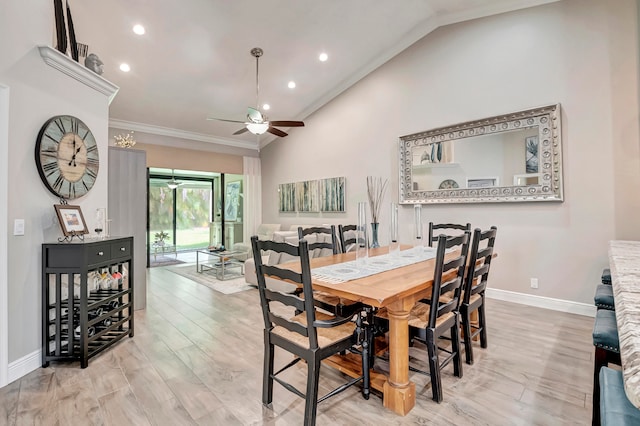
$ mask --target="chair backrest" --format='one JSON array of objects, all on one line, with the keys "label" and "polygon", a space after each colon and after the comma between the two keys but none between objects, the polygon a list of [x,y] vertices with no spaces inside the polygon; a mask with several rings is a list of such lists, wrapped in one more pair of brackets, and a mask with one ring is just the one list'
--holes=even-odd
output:
[{"label": "chair backrest", "polygon": [[[297,246],[286,243],[259,240],[257,236],[252,236],[251,241],[265,329],[270,332],[276,327],[282,327],[291,332],[297,333],[309,342],[309,348],[314,349],[318,347],[314,301],[313,297],[309,261],[309,253],[308,242],[302,238]],[[300,272],[296,272],[281,265],[266,265],[262,263],[261,250],[285,253],[299,259]],[[296,284],[302,288],[302,293],[300,297],[296,294],[287,294],[267,288],[264,276],[268,276]],[[306,324],[293,320],[294,312],[306,313]],[[275,311],[273,304],[281,304]],[[290,308],[285,310],[282,305]]]},{"label": "chair backrest", "polygon": [[357,244],[356,235],[357,225],[339,225],[339,236],[341,248],[341,252],[344,253],[356,248],[356,242]]},{"label": "chair backrest", "polygon": [[[437,252],[435,260],[434,280],[430,302],[431,303],[428,327],[435,328],[438,318],[450,312],[457,312],[459,308],[461,292],[469,247],[470,235],[470,231],[466,231],[458,236],[448,238],[444,235],[440,235],[437,239]],[[440,298],[444,294],[448,294],[451,297]]]},{"label": "chair backrest", "polygon": [[467,223],[466,225],[449,223],[435,224],[430,221],[429,226],[428,244],[431,248],[434,242],[436,242],[440,234],[443,234],[447,236],[452,236],[459,235],[465,231],[471,232],[471,224]]},{"label": "chair backrest", "polygon": [[488,230],[482,231],[478,228],[474,229],[473,240],[469,254],[469,259],[465,278],[463,303],[469,304],[471,297],[476,294],[484,292],[486,288],[497,231],[497,227],[493,226]]},{"label": "chair backrest", "polygon": [[320,226],[309,227],[305,228],[301,227],[298,228],[298,238],[301,240],[309,236],[308,248],[312,253],[312,257],[317,257],[335,254],[338,254],[339,250],[335,229],[335,224],[328,227]]}]

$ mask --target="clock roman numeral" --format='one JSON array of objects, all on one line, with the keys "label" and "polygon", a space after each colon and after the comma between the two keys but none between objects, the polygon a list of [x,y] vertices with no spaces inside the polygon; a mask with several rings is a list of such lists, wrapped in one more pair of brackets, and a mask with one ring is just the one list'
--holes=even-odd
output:
[{"label": "clock roman numeral", "polygon": [[42,166],[43,171],[46,172],[50,172],[58,169],[58,166],[57,161],[53,161],[55,162],[50,162]]},{"label": "clock roman numeral", "polygon": [[85,135],[84,133],[84,137],[83,135],[82,137],[83,142],[87,136],[88,134],[89,136],[90,131],[91,130],[87,129]]},{"label": "clock roman numeral", "polygon": [[79,123],[77,119],[73,118],[71,120],[71,130],[74,134],[78,134]]},{"label": "clock roman numeral", "polygon": [[84,181],[85,180],[82,180],[82,184],[84,187],[87,193],[89,191],[89,187],[87,185]]},{"label": "clock roman numeral", "polygon": [[52,136],[46,133],[44,135],[50,139],[52,141],[57,144],[59,143],[59,140],[56,139]]},{"label": "clock roman numeral", "polygon": [[61,189],[64,181],[64,178],[60,175],[53,184],[52,186],[53,188],[56,192],[60,192]]},{"label": "clock roman numeral", "polygon": [[99,162],[97,159],[93,158],[87,158],[87,166],[90,167],[97,167],[99,166]]},{"label": "clock roman numeral", "polygon": [[60,174],[60,170],[56,167],[56,168],[52,170],[44,176],[48,179],[52,176],[56,174]]},{"label": "clock roman numeral", "polygon": [[95,180],[97,176],[97,172],[92,169],[87,169],[87,175],[94,179]]},{"label": "clock roman numeral", "polygon": [[42,151],[41,152],[41,157],[45,157],[57,159],[58,155],[56,150],[44,150]]},{"label": "clock roman numeral", "polygon": [[54,120],[54,122],[57,126],[61,132],[63,134],[67,133],[66,132],[64,125],[64,121],[60,118]]},{"label": "clock roman numeral", "polygon": [[93,145],[87,148],[87,153],[91,153],[92,152],[97,151],[97,145]]}]

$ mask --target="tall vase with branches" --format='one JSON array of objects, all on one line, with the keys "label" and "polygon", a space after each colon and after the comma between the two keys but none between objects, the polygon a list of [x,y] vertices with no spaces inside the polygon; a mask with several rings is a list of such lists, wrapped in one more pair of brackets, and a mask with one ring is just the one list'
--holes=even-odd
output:
[{"label": "tall vase with branches", "polygon": [[389,180],[379,177],[367,176],[367,191],[371,213],[372,223],[371,222],[372,230],[372,238],[371,247],[374,248],[379,247],[378,236],[378,231],[380,212],[386,189]]}]

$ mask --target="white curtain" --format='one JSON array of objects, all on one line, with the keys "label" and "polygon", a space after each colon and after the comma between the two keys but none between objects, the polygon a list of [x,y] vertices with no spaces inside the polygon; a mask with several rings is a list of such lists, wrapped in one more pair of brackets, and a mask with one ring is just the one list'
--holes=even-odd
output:
[{"label": "white curtain", "polygon": [[243,230],[244,242],[250,245],[250,237],[257,234],[257,228],[262,222],[261,178],[261,163],[260,158],[244,156],[243,160],[244,182],[245,186],[244,193],[243,214],[244,220]]}]

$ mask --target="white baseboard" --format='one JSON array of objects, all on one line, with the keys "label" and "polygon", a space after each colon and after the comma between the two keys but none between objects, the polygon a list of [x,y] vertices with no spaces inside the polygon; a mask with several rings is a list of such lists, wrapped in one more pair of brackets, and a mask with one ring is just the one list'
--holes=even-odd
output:
[{"label": "white baseboard", "polygon": [[16,380],[41,367],[42,365],[41,354],[41,350],[37,350],[9,364],[8,369],[8,384]]},{"label": "white baseboard", "polygon": [[487,288],[486,295],[489,298],[517,303],[542,308],[582,315],[586,316],[595,317],[596,311],[595,305],[575,302],[565,300],[520,293],[492,288]]}]

